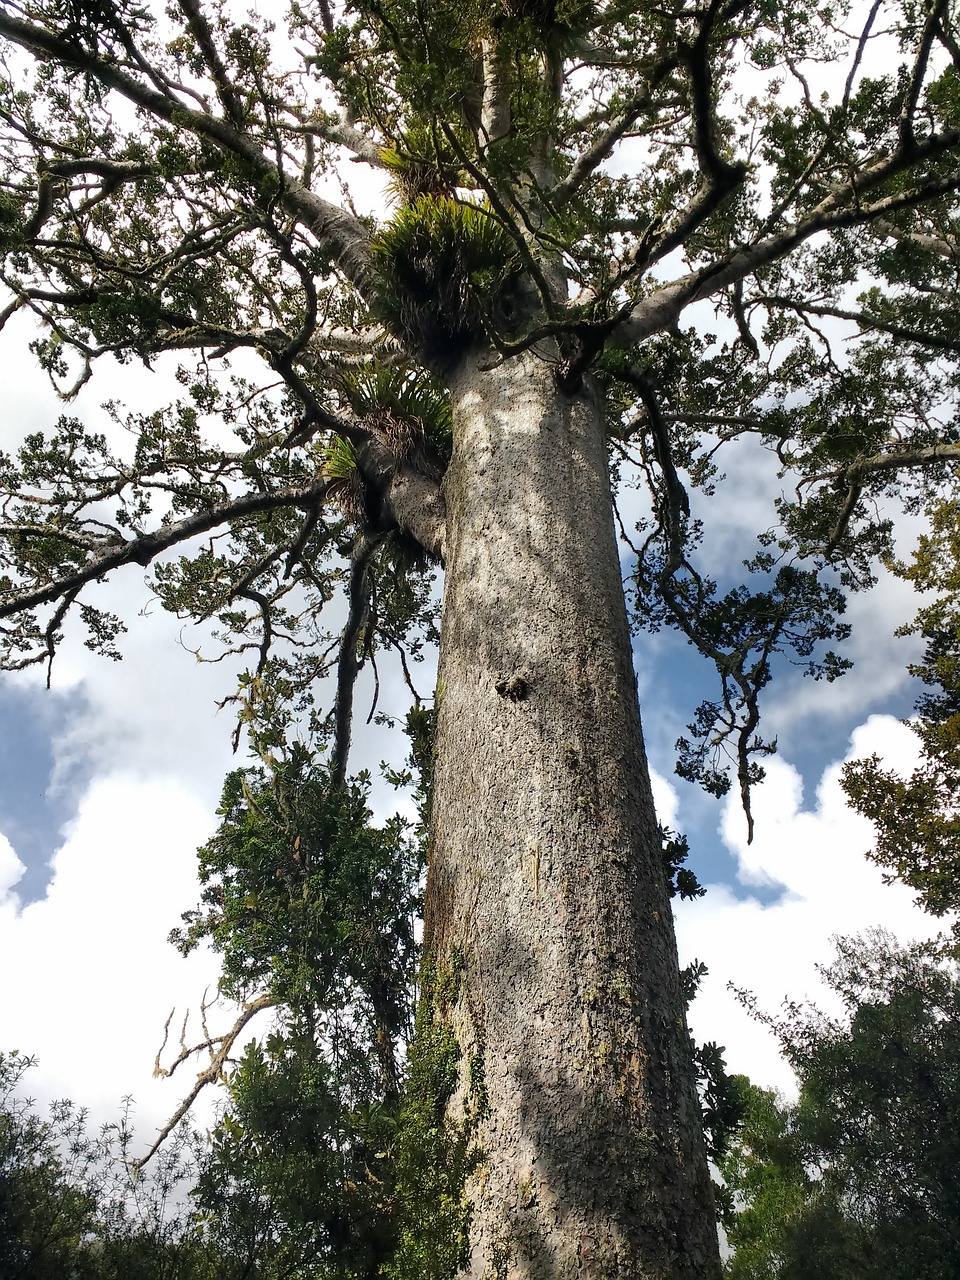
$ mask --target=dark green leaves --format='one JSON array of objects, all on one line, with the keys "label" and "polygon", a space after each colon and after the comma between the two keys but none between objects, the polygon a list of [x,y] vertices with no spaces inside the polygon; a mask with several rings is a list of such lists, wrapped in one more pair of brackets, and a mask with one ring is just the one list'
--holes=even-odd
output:
[{"label": "dark green leaves", "polygon": [[486,333],[501,329],[518,265],[517,248],[500,222],[489,209],[441,196],[421,197],[399,211],[381,233],[375,245],[382,282],[376,306],[383,319],[431,364],[444,368],[456,361],[466,347],[481,343]]},{"label": "dark green leaves", "polygon": [[957,1272],[960,1213],[956,1182],[960,1081],[960,983],[955,965],[932,946],[899,947],[890,935],[879,932],[838,942],[838,960],[822,972],[843,1008],[840,1018],[790,1004],[781,1018],[760,1015],[777,1037],[800,1082],[800,1100],[790,1104],[741,1081],[747,1112],[742,1130],[721,1166],[734,1206],[724,1222],[734,1253],[726,1271],[732,1280],[809,1280],[826,1275],[842,1280],[948,1280]]},{"label": "dark green leaves", "polygon": [[238,771],[229,777],[224,790],[221,828],[201,853],[202,909],[185,915],[186,927],[173,935],[179,946],[188,952],[206,937],[223,956],[224,992],[240,1000],[267,989],[299,1017],[351,1007],[353,1017],[373,1018],[390,1038],[400,1035],[405,1027],[414,953],[413,928],[419,869],[416,851],[406,842],[403,824],[395,818],[380,829],[372,824],[362,785],[331,793],[327,776],[300,747],[292,748],[288,762],[274,765],[270,774]]},{"label": "dark green leaves", "polygon": [[853,807],[876,824],[877,844],[871,855],[888,873],[918,891],[924,907],[939,917],[960,907],[960,814],[956,803],[960,788],[960,538],[955,501],[945,501],[933,507],[931,532],[921,538],[911,565],[897,565],[897,572],[921,591],[934,591],[938,594],[919,610],[914,623],[902,630],[921,635],[926,643],[922,660],[910,668],[928,689],[917,701],[917,717],[909,723],[918,736],[921,759],[907,778],[883,766],[876,756],[847,764],[841,782]]}]

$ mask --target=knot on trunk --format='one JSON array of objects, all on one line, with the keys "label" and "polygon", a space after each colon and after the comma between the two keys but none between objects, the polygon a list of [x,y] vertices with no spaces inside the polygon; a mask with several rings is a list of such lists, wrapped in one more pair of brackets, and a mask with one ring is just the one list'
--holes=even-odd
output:
[{"label": "knot on trunk", "polygon": [[515,673],[497,681],[495,687],[498,694],[514,702],[524,701],[528,698],[530,691],[529,681],[524,674]]}]

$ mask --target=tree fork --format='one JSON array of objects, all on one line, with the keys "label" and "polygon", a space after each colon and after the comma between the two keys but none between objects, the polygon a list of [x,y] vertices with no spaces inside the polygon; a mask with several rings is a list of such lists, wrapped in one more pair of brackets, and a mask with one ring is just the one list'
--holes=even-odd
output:
[{"label": "tree fork", "polygon": [[[450,1104],[450,1119],[474,1115],[480,1164],[464,1189],[472,1207],[467,1275],[473,1280],[571,1280],[575,1277],[704,1280],[720,1275],[715,1224],[662,852],[645,759],[611,504],[601,404],[588,383],[571,396],[556,385],[556,352],[530,351],[504,363],[470,357],[453,378],[454,456],[446,478],[447,550],[425,943],[428,964],[460,973],[450,1017],[460,1048],[460,1084]],[[478,1115],[475,1099],[478,1078],[485,1102]]]}]

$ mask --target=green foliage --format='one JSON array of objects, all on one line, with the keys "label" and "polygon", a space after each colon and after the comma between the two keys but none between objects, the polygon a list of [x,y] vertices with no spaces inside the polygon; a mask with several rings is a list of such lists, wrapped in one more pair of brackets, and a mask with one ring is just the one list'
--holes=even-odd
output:
[{"label": "green foliage", "polygon": [[[691,1039],[692,1055],[708,1155],[716,1165],[728,1150],[744,1116],[744,1101],[735,1077],[727,1073],[723,1047],[712,1041],[699,1044]],[[672,896],[696,898],[707,892],[690,871],[681,865],[689,852],[686,839],[661,828],[661,837],[671,879]],[[704,963],[695,959],[680,969],[681,990],[686,1006],[691,1004],[708,969]],[[715,1194],[722,1205],[725,1198],[724,1188],[714,1184]]]},{"label": "green foliage", "polygon": [[810,678],[832,681],[849,669],[851,662],[832,650],[817,654],[820,644],[849,638],[850,626],[839,620],[846,606],[844,593],[816,573],[791,564],[779,564],[776,556],[765,550],[743,564],[750,574],[768,582],[767,589],[752,589],[744,583],[720,595],[717,583],[698,574],[687,562],[650,538],[638,559],[635,581],[638,599],[637,622],[653,630],[667,620],[680,628],[690,642],[715,663],[721,680],[721,698],[700,703],[686,736],[677,740],[677,773],[719,797],[727,793],[731,784],[726,758],[732,756],[752,839],[749,789],[765,777],[756,757],[774,753],[777,742],[764,740],[755,732],[759,722],[759,696],[774,676],[775,661],[780,655]]},{"label": "green foliage", "polygon": [[[501,359],[531,343],[574,377],[595,373],[603,395],[618,481],[648,489],[650,514],[638,552],[637,616],[675,627],[719,668],[720,690],[696,712],[681,748],[681,772],[718,794],[729,786],[730,762],[745,794],[774,744],[755,725],[776,653],[817,677],[840,675],[847,660],[822,649],[846,638],[840,594],[868,586],[891,543],[890,499],[916,502],[945,467],[908,461],[917,451],[957,443],[957,78],[952,14],[930,29],[912,4],[892,3],[856,32],[846,4],[684,13],[580,0],[361,1],[335,13],[315,0],[292,5],[289,27],[300,66],[279,65],[269,22],[235,21],[215,3],[168,14],[162,34],[138,0],[33,0],[21,19],[43,33],[34,72],[27,53],[0,76],[0,246],[6,317],[27,308],[43,321],[32,350],[65,396],[82,386],[101,357],[146,363],[175,351],[194,401],[128,420],[136,461],[86,447],[47,465],[54,509],[25,466],[4,478],[0,590],[13,609],[34,591],[60,592],[3,623],[7,665],[48,661],[71,614],[88,623],[91,646],[117,655],[120,622],[79,599],[95,590],[97,561],[136,539],[125,562],[148,563],[160,554],[152,535],[168,518],[225,510],[210,539],[179,537],[191,554],[163,562],[156,581],[160,602],[184,617],[214,622],[218,639],[263,670],[275,657],[294,703],[314,697],[317,658],[334,640],[321,614],[346,574],[336,567],[344,520],[397,533],[381,492],[391,457],[439,482],[451,450],[444,378],[470,349]],[[785,494],[760,521],[761,552],[776,548],[757,588],[703,572],[690,490],[711,496],[725,481],[752,486],[757,445],[777,458]],[[380,233],[354,211],[352,177],[367,165],[388,176],[401,205]],[[263,378],[228,390],[217,364],[240,350],[263,361]],[[330,457],[341,411],[355,417],[359,472]],[[309,488],[320,473],[335,478],[338,499],[321,512]],[[868,62],[879,23],[891,50],[881,75]],[[378,483],[364,469],[364,433],[385,460]],[[263,501],[256,518],[231,518],[233,500]],[[385,577],[417,573],[417,557],[407,554]],[[328,200],[338,180],[345,192],[339,212]],[[821,97],[806,62],[830,82]]]},{"label": "green foliage", "polygon": [[[960,909],[960,811],[956,802],[960,791],[960,538],[957,502],[953,500],[939,503],[932,510],[930,534],[922,535],[910,565],[898,564],[895,571],[921,591],[937,593],[902,633],[921,635],[926,643],[923,659],[909,668],[929,690],[918,699],[916,719],[908,722],[918,736],[921,761],[907,779],[883,767],[878,756],[848,763],[844,768],[841,782],[853,808],[874,822],[878,841],[870,856],[890,874],[916,890],[924,907],[938,917]],[[960,925],[953,926],[960,941]]]},{"label": "green foliage", "polygon": [[430,804],[433,774],[437,716],[440,693],[439,688],[432,708],[418,702],[408,711],[406,728],[411,744],[410,762],[415,773],[408,779],[415,784],[414,794],[420,814],[422,838],[427,841],[430,815]]},{"label": "green foliage", "polygon": [[734,1253],[726,1271],[732,1280],[802,1280],[827,1275],[842,1280],[946,1280],[960,1267],[960,1212],[956,1176],[960,1153],[960,978],[956,964],[933,945],[900,948],[890,936],[880,932],[838,942],[838,959],[822,973],[844,1009],[837,1019],[815,1009],[790,1005],[781,1019],[758,1015],[774,1030],[801,1086],[797,1103],[787,1103],[741,1079],[740,1086],[747,1109],[743,1127],[721,1167],[733,1205],[724,1223]]},{"label": "green foliage", "polygon": [[463,174],[449,143],[440,138],[436,130],[412,123],[393,145],[385,146],[380,153],[382,162],[390,174],[392,193],[400,203],[409,204],[421,197],[452,196],[456,187],[463,184]]},{"label": "green foliage", "polygon": [[320,472],[331,480],[342,481],[348,481],[358,470],[358,462],[356,452],[350,441],[339,436],[334,436],[324,453]]},{"label": "green foliage", "polygon": [[330,481],[327,491],[328,495],[340,508],[346,518],[361,530],[369,526],[370,520],[367,504],[366,487],[354,447],[349,440],[337,435],[332,438],[324,451],[320,465],[320,473]]},{"label": "green foliage", "polygon": [[684,865],[690,853],[687,837],[660,826],[660,836],[671,897],[676,896],[682,899],[695,899],[704,895],[706,890],[699,881],[694,871]]},{"label": "green foliage", "polygon": [[315,1038],[290,1029],[289,1017],[261,1044],[251,1040],[227,1081],[227,1100],[200,1164],[192,1198],[212,1238],[229,1251],[237,1242],[253,1238],[252,1260],[258,1276],[277,1278],[294,1274],[325,1279],[373,1280],[393,1251],[395,1229],[389,1148],[396,1121],[397,1100],[372,1092],[347,1019]]},{"label": "green foliage", "polygon": [[0,1275],[24,1280],[232,1280],[251,1275],[238,1237],[213,1242],[187,1198],[195,1173],[196,1139],[186,1131],[178,1130],[149,1172],[134,1173],[131,1168],[133,1138],[128,1105],[118,1121],[91,1135],[85,1113],[66,1100],[53,1103],[45,1120],[21,1090],[34,1060],[15,1053],[0,1054]]},{"label": "green foliage", "polygon": [[[406,1086],[394,1149],[399,1229],[397,1252],[383,1273],[390,1280],[452,1280],[467,1263],[471,1205],[465,1193],[466,1180],[483,1158],[473,1135],[485,1104],[484,1085],[470,1064],[464,1063],[450,1020],[459,989],[459,965],[455,964],[448,970],[438,971],[428,966],[423,974],[414,1035],[410,1045]],[[459,1119],[451,1116],[447,1107],[456,1092],[461,1100]]]},{"label": "green foliage", "polygon": [[374,245],[381,280],[375,307],[383,321],[421,353],[427,365],[446,370],[461,357],[465,349],[482,344],[485,336],[498,331],[509,320],[511,297],[519,268],[516,246],[491,209],[464,203],[447,196],[422,196],[400,210],[379,235]]},{"label": "green foliage", "polygon": [[[83,1118],[67,1105],[56,1105],[49,1123],[39,1119],[28,1104],[14,1093],[33,1061],[15,1054],[0,1054],[0,1269],[0,1274],[52,1277],[65,1273],[93,1223],[98,1200],[85,1184],[97,1153],[83,1143]],[[71,1137],[79,1151],[69,1172],[57,1148],[60,1135]]]},{"label": "green foliage", "polygon": [[430,470],[431,460],[427,455],[432,450],[436,456],[432,464],[441,476],[449,459],[452,445],[452,417],[448,392],[438,380],[425,374],[412,374],[406,370],[379,365],[345,374],[343,381],[344,392],[353,411],[392,447],[399,461],[413,461]]},{"label": "green foliage", "polygon": [[[632,605],[639,624],[674,627],[717,667],[721,684],[678,745],[681,774],[723,795],[731,756],[745,805],[774,743],[759,733],[760,697],[790,667],[828,681],[845,670],[846,594],[869,585],[892,539],[891,499],[920,511],[957,459],[958,88],[956,14],[897,2],[864,14],[847,4],[669,7],[576,0],[357,0],[348,6],[301,0],[290,11],[289,65],[274,64],[272,28],[213,3],[171,5],[161,32],[138,0],[0,0],[0,18],[15,53],[0,65],[0,325],[21,311],[41,320],[31,350],[63,396],[76,394],[101,359],[150,363],[176,352],[182,398],[145,415],[113,414],[106,433],[66,417],[0,459],[0,606],[6,667],[50,660],[74,615],[99,651],[116,657],[122,622],[89,602],[99,580],[120,565],[154,565],[154,591],[165,609],[213,629],[223,649],[250,661],[235,698],[265,764],[227,779],[220,829],[202,852],[203,901],[175,937],[185,951],[207,940],[221,953],[227,994],[276,1002],[274,1034],[231,1069],[228,1102],[201,1185],[207,1215],[231,1237],[270,1241],[248,1270],[374,1274],[399,1239],[398,1275],[450,1274],[461,1258],[472,1147],[467,1126],[482,1105],[482,1084],[452,1052],[448,979],[426,979],[405,1110],[398,1120],[401,1046],[409,1036],[422,847],[398,822],[373,823],[365,783],[337,789],[305,749],[284,745],[302,720],[323,745],[330,741],[326,677],[339,662],[338,712],[345,709],[361,659],[396,650],[412,690],[408,661],[437,639],[437,604],[383,490],[407,466],[438,501],[453,445],[448,385],[469,352],[485,370],[523,348],[556,367],[559,397],[601,396],[618,485],[646,490]],[[906,788],[870,770],[848,774],[857,804],[890,824],[877,855],[942,911],[956,902],[956,584],[941,568],[958,560],[945,507],[914,573],[944,601],[917,623],[930,648],[919,673],[933,691],[919,710],[925,765]],[[768,454],[783,479],[740,573],[705,573],[698,544],[728,469],[739,498]],[[716,1046],[703,1046],[698,1065],[716,1153],[728,1141],[735,1115]],[[416,696],[409,720],[423,819],[428,813],[435,715]],[[402,205],[378,233],[351,179],[364,165],[386,175]],[[682,839],[664,834],[664,862],[674,892],[697,895]],[[372,535],[361,580],[345,517]],[[881,28],[888,62],[879,76],[863,59]],[[850,1222],[848,1200],[834,1198],[820,1223]],[[222,361],[238,356],[260,373],[222,374]],[[350,627],[330,603],[352,589]],[[450,1129],[445,1104],[465,1098],[461,1119]]]},{"label": "green foliage", "polygon": [[222,991],[239,1000],[268,997],[274,1006],[273,1027],[260,1041],[251,1041],[226,1081],[226,1103],[199,1170],[194,1199],[212,1234],[226,1243],[255,1234],[257,1275],[374,1278],[393,1252],[397,1237],[394,1150],[401,1090],[400,1048],[407,1041],[417,951],[413,929],[419,906],[421,856],[398,818],[377,827],[366,803],[368,779],[337,789],[305,749],[297,744],[259,770],[237,770],[225,782],[219,831],[200,852],[202,907],[184,916],[185,927],[172,936],[185,953],[207,939],[223,958]]},{"label": "green foliage", "polygon": [[223,958],[223,992],[240,1001],[265,991],[287,1008],[295,1026],[325,1013],[350,1011],[358,1037],[393,1039],[404,1032],[415,957],[413,922],[419,906],[419,851],[406,839],[404,822],[391,818],[381,829],[373,825],[366,801],[366,779],[341,790],[331,790],[328,777],[303,747],[294,743],[285,759],[265,769],[236,771],[227,777],[220,809],[222,820],[217,833],[199,852],[202,908],[184,914],[184,926],[171,936],[185,954],[207,939]]}]

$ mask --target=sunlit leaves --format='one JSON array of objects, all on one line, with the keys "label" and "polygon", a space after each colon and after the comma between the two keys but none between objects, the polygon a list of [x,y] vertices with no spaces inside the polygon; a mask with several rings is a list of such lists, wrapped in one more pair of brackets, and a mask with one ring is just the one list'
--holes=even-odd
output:
[{"label": "sunlit leaves", "polygon": [[416,901],[417,856],[405,841],[403,823],[393,819],[380,830],[372,825],[362,786],[331,794],[326,776],[301,748],[293,748],[289,761],[275,766],[272,774],[234,772],[225,784],[220,831],[200,854],[204,908],[185,917],[188,926],[175,936],[186,951],[207,937],[223,957],[225,990],[241,998],[267,984],[279,1000],[297,1010],[344,1008],[355,999],[368,999],[394,1035],[402,1029],[413,953],[412,916]]},{"label": "sunlit leaves", "polygon": [[375,245],[382,283],[376,305],[381,317],[431,363],[442,367],[456,360],[467,346],[481,343],[486,332],[496,332],[509,314],[512,288],[519,268],[515,244],[491,210],[443,197],[419,197],[412,205],[402,208],[382,231]]},{"label": "sunlit leaves", "polygon": [[223,963],[222,991],[239,999],[267,993],[277,1005],[274,1026],[259,1042],[251,1042],[227,1079],[227,1106],[213,1134],[194,1196],[226,1243],[258,1231],[257,1258],[266,1275],[283,1275],[291,1265],[369,1276],[391,1251],[395,1231],[392,1151],[400,1086],[400,1047],[408,1038],[415,962],[414,919],[419,909],[420,851],[398,818],[377,826],[366,804],[367,780],[337,789],[304,748],[294,744],[264,770],[235,771],[225,783],[219,831],[200,852],[201,905],[172,936],[184,952],[209,939]]}]

